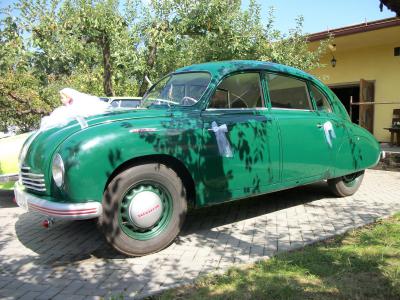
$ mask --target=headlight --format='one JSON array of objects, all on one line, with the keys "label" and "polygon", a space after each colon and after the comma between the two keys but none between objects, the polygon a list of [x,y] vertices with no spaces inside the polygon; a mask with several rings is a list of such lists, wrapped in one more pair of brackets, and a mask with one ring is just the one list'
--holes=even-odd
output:
[{"label": "headlight", "polygon": [[52,166],[52,173],[53,179],[57,186],[60,187],[63,185],[64,181],[64,164],[62,159],[60,155],[58,154],[56,154],[53,159]]}]

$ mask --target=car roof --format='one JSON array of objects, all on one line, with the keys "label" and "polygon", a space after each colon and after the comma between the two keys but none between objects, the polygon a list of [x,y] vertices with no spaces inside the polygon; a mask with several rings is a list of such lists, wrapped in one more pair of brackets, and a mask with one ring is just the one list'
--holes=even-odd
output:
[{"label": "car roof", "polygon": [[247,71],[254,70],[262,70],[274,72],[287,74],[299,77],[306,79],[315,81],[314,77],[298,69],[291,67],[275,63],[258,61],[252,60],[232,60],[230,61],[208,62],[189,66],[178,69],[175,73],[186,72],[200,71],[204,71],[208,72],[212,75],[213,79],[217,80],[233,72]]}]

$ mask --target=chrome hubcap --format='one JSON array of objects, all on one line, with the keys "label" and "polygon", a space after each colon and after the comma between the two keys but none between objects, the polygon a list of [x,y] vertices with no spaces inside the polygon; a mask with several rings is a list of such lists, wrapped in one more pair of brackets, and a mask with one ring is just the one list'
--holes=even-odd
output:
[{"label": "chrome hubcap", "polygon": [[153,226],[158,222],[162,215],[163,209],[163,205],[162,201],[160,197],[157,193],[150,191],[146,190],[137,193],[130,202],[128,210],[130,219],[133,224],[142,229],[149,228]]}]

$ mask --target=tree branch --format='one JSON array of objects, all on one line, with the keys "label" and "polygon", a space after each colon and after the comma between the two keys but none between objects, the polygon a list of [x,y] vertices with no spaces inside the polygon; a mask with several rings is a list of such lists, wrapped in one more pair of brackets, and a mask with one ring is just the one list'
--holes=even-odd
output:
[{"label": "tree branch", "polygon": [[30,105],[30,101],[28,100],[17,96],[11,92],[8,92],[7,95],[12,99],[22,104],[25,104],[30,108],[22,111],[17,111],[16,109],[15,113],[19,116],[24,115],[22,114],[33,113],[43,115],[48,113],[46,110],[42,109],[32,108]]}]

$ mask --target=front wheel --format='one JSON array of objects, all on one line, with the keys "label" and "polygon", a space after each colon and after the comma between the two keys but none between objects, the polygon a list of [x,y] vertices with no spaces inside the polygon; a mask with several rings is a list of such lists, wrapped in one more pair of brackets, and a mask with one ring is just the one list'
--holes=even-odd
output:
[{"label": "front wheel", "polygon": [[159,251],[167,246],[176,238],[183,224],[187,210],[186,191],[181,180],[173,170],[162,164],[153,163],[136,166],[126,170],[116,176],[109,184],[104,194],[103,203],[103,213],[99,220],[99,226],[104,233],[107,240],[118,251],[131,256],[140,256]]},{"label": "front wheel", "polygon": [[331,190],[336,196],[343,197],[350,196],[354,194],[358,189],[361,184],[362,181],[364,176],[364,171],[360,171],[355,173],[354,173],[343,176],[336,178],[330,179],[327,181],[328,185]]}]

